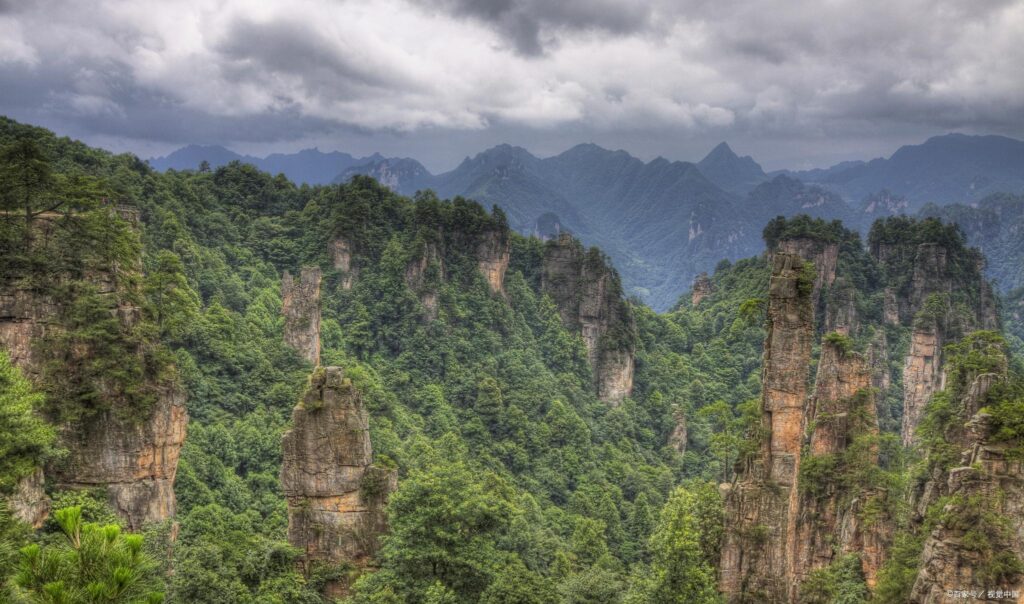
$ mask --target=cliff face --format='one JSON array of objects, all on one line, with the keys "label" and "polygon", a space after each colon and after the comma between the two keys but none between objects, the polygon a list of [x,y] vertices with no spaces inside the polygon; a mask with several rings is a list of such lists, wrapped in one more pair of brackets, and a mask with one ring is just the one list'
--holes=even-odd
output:
[{"label": "cliff face", "polygon": [[838,263],[838,257],[839,247],[837,243],[824,242],[814,238],[800,237],[779,241],[773,253],[783,253],[797,256],[813,263],[816,269],[817,273],[813,286],[813,300],[817,301],[823,287],[831,286],[835,280]]},{"label": "cliff face", "polygon": [[510,239],[507,231],[488,231],[483,237],[476,250],[478,269],[484,276],[492,293],[504,293],[504,280],[510,259]]},{"label": "cliff face", "polygon": [[[419,256],[410,261],[406,268],[404,278],[408,287],[417,294],[424,309],[423,316],[424,321],[432,321],[438,317],[439,309],[438,281],[444,279],[446,272],[444,258],[437,245],[433,243],[425,243]],[[431,269],[438,272],[434,275],[430,274]]]},{"label": "cliff face", "polygon": [[[112,409],[130,409],[140,403],[128,395],[108,391],[104,384],[89,385],[102,393],[109,410],[87,415],[83,420],[60,425],[61,444],[69,450],[67,457],[46,470],[45,474],[62,488],[106,487],[111,504],[132,530],[138,530],[145,523],[167,519],[175,514],[174,482],[180,450],[184,441],[188,417],[182,392],[174,384],[157,384],[154,378],[147,378],[145,389],[155,392],[149,413],[143,418],[126,419]],[[10,354],[14,362],[36,383],[43,381],[41,344],[44,339],[63,333],[62,313],[67,300],[58,300],[43,291],[12,283],[0,285],[0,343]],[[96,272],[87,276],[88,283],[95,288],[126,334],[141,319],[141,310],[132,302],[131,279],[116,280],[110,272]],[[19,505],[35,524],[41,521],[49,507],[43,499],[31,500],[31,493],[40,494],[41,475],[25,486]],[[70,354],[74,362],[85,363],[96,352],[86,347],[64,352]],[[140,347],[129,352],[132,356],[145,354]]]},{"label": "cliff face", "polygon": [[729,602],[756,600],[775,602],[787,601],[796,571],[798,498],[797,484],[803,435],[807,377],[814,327],[813,284],[801,282],[803,259],[797,255],[781,251],[774,253],[768,301],[768,332],[764,349],[762,416],[759,450],[743,463],[725,497],[726,529],[722,547],[720,566],[720,589]]},{"label": "cliff face", "polygon": [[[368,414],[357,390],[339,367],[320,367],[312,374],[306,392],[292,413],[292,428],[282,436],[283,458],[281,482],[288,504],[288,538],[290,543],[304,552],[303,560],[307,567],[314,562],[348,563],[357,569],[369,568],[379,547],[378,538],[387,528],[384,505],[397,484],[397,472],[373,465]],[[348,583],[340,582],[328,585],[328,595],[336,597],[347,594]]]},{"label": "cliff face", "polygon": [[680,454],[686,453],[688,434],[687,421],[685,415],[682,410],[676,410],[673,415],[675,425],[669,437],[668,443],[670,447]]},{"label": "cliff face", "polygon": [[937,325],[927,325],[914,330],[911,336],[910,350],[906,358],[903,373],[904,397],[904,407],[902,419],[901,435],[904,444],[908,445],[913,441],[914,433],[926,406],[932,395],[943,388],[944,375],[942,368],[942,331]]},{"label": "cliff face", "polygon": [[566,327],[580,333],[585,343],[599,399],[617,406],[631,393],[633,384],[635,341],[635,323],[628,305],[622,298],[622,290],[618,277],[596,250],[585,251],[580,243],[567,234],[561,234],[557,240],[546,243],[542,272],[541,289],[552,297]]},{"label": "cliff face", "polygon": [[[972,250],[951,249],[947,245],[934,242],[924,242],[914,245],[895,243],[876,244],[871,251],[874,258],[895,283],[886,288],[884,294],[883,316],[886,323],[912,327],[910,346],[905,359],[903,372],[904,404],[901,433],[904,444],[911,444],[925,406],[932,395],[944,387],[943,347],[976,329],[997,329],[999,324],[994,297],[990,285],[983,276],[983,260]],[[911,273],[908,280],[901,276],[906,272]]]},{"label": "cliff face", "polygon": [[333,266],[337,270],[342,273],[341,284],[342,288],[346,290],[351,289],[359,273],[359,268],[354,262],[352,245],[347,238],[340,237],[331,241],[329,250]]},{"label": "cliff face", "polygon": [[[871,372],[868,364],[860,354],[843,351],[839,345],[825,340],[822,345],[814,392],[809,405],[808,421],[809,439],[808,456],[801,459],[806,470],[800,477],[800,505],[797,529],[797,555],[794,587],[806,579],[811,571],[828,566],[838,556],[849,553],[859,553],[867,585],[873,589],[894,526],[885,512],[876,513],[870,522],[864,522],[864,507],[885,495],[841,480],[840,476],[851,474],[856,468],[877,465],[877,446],[869,439],[878,434]],[[815,467],[824,469],[812,472]]]},{"label": "cliff face", "polygon": [[691,303],[693,307],[697,307],[701,301],[713,293],[713,283],[706,273],[700,273],[695,279],[693,284],[691,298]]},{"label": "cliff face", "polygon": [[110,503],[132,530],[138,530],[146,523],[164,520],[175,515],[175,498],[173,488],[181,448],[184,443],[188,418],[183,393],[169,389],[158,400],[151,415],[142,423],[123,422],[110,412],[90,418],[81,424],[62,426],[62,443],[69,448],[69,457],[51,471],[57,484],[65,488],[106,487]]},{"label": "cliff face", "polygon": [[303,267],[297,280],[288,271],[284,272],[282,279],[282,313],[285,317],[284,332],[284,342],[298,352],[301,357],[315,366],[319,364],[320,352],[320,342],[319,338],[321,317],[320,304],[320,284],[322,276],[320,267]]},{"label": "cliff face", "polygon": [[994,374],[984,374],[977,377],[960,403],[966,417],[972,417],[963,430],[961,464],[947,472],[945,484],[938,486],[949,498],[938,524],[926,539],[921,556],[921,562],[911,595],[912,602],[931,603],[954,601],[950,591],[976,589],[1024,592],[1024,574],[1020,570],[1020,561],[1024,560],[1024,469],[1019,453],[1020,441],[995,440],[992,417],[982,409],[991,390],[1004,378]]}]

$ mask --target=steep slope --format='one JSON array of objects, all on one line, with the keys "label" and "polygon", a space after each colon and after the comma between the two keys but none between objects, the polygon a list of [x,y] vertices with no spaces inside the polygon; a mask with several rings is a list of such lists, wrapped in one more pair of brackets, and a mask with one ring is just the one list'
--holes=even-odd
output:
[{"label": "steep slope", "polygon": [[368,162],[354,165],[344,170],[330,182],[337,183],[349,182],[354,175],[361,175],[370,176],[393,191],[405,195],[412,195],[423,189],[434,188],[435,178],[416,160],[409,158],[375,158]]},{"label": "steep slope", "polygon": [[696,164],[701,173],[711,181],[724,190],[737,194],[745,194],[762,182],[768,179],[760,165],[749,156],[740,157],[735,154],[726,142],[722,142],[700,161]]}]

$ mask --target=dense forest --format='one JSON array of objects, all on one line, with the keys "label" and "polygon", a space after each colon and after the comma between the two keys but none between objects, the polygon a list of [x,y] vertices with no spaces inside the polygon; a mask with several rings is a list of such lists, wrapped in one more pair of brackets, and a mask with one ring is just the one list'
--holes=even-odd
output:
[{"label": "dense forest", "polygon": [[[1024,566],[1012,548],[992,552],[1024,519],[1000,517],[985,504],[950,491],[932,499],[916,494],[959,463],[962,424],[983,406],[994,437],[1018,469],[1024,428],[1024,371],[1011,351],[1021,351],[1019,311],[1006,301],[1004,334],[974,251],[956,228],[934,219],[891,218],[876,223],[866,241],[839,223],[805,218],[773,220],[763,231],[768,254],[722,264],[665,314],[626,298],[607,256],[567,238],[545,241],[511,232],[505,214],[465,199],[442,200],[429,191],[401,197],[366,176],[330,186],[299,186],[241,163],[159,173],[132,155],[113,155],[4,118],[0,123],[0,344],[0,521],[0,600],[16,602],[147,602],[376,603],[646,603],[742,601],[719,591],[720,566],[732,526],[724,485],[745,481],[766,425],[762,388],[765,341],[772,335],[774,259],[800,252],[798,287],[814,311],[806,383],[828,350],[871,359],[874,435],[828,457],[809,455],[800,470],[801,496],[821,499],[870,485],[889,501],[884,562],[870,578],[855,553],[841,552],[803,579],[801,602],[906,602],[921,568],[926,537],[955,521],[976,546],[978,575],[990,586],[1019,585]],[[329,402],[334,387],[368,419],[366,472],[357,486],[360,502],[381,500],[387,528],[358,546],[373,559],[327,560],[289,540],[301,506],[283,486],[282,440],[303,414]],[[146,505],[133,485],[118,491],[86,470],[109,433],[148,434],[165,408],[178,441],[165,473],[147,483]],[[940,334],[945,377],[907,433],[906,362],[923,334]],[[306,355],[286,337],[294,278],[304,282],[315,268],[315,352]],[[949,285],[930,289],[918,280],[921,245],[943,249],[931,277]],[[959,406],[982,374],[1000,376],[975,409]],[[508,249],[497,280],[481,270],[481,250]],[[22,512],[31,486],[45,491],[46,509],[29,518]],[[607,395],[605,369],[614,365],[624,378],[621,396]],[[395,474],[395,485],[368,479]]]}]

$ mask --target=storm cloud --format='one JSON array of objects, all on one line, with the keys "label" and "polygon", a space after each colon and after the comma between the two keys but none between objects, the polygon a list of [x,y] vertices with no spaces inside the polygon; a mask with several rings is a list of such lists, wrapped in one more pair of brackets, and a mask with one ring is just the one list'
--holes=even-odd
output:
[{"label": "storm cloud", "polygon": [[0,2],[0,113],[47,126],[98,144],[145,153],[194,142],[233,145],[241,149],[290,149],[313,142],[354,152],[385,151],[418,156],[436,170],[485,145],[506,141],[551,153],[586,140],[627,148],[639,155],[693,159],[717,140],[729,140],[768,163],[826,162],[840,154],[870,153],[951,130],[1024,136],[1024,50],[1024,2],[1017,0],[835,0],[807,3],[784,0],[595,1],[491,0],[296,0],[82,1]]}]

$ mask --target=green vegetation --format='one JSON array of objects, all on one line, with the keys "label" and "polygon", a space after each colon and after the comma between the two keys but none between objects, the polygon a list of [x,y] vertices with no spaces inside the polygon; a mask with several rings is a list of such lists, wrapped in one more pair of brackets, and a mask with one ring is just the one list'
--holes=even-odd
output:
[{"label": "green vegetation", "polygon": [[43,396],[34,390],[28,381],[17,368],[12,365],[6,353],[0,349],[0,496],[12,493],[18,481],[32,474],[35,470],[54,456],[56,434],[54,428],[40,418],[38,414],[43,402]]},{"label": "green vegetation", "polygon": [[132,604],[158,604],[164,601],[164,595],[159,589],[161,584],[155,562],[143,552],[143,539],[141,535],[124,534],[117,525],[101,525],[83,522],[81,508],[71,507],[55,511],[54,516],[61,529],[63,538],[57,543],[43,546],[32,544],[21,549],[19,567],[13,578],[13,602],[57,602],[71,604],[87,604],[97,602]]}]

